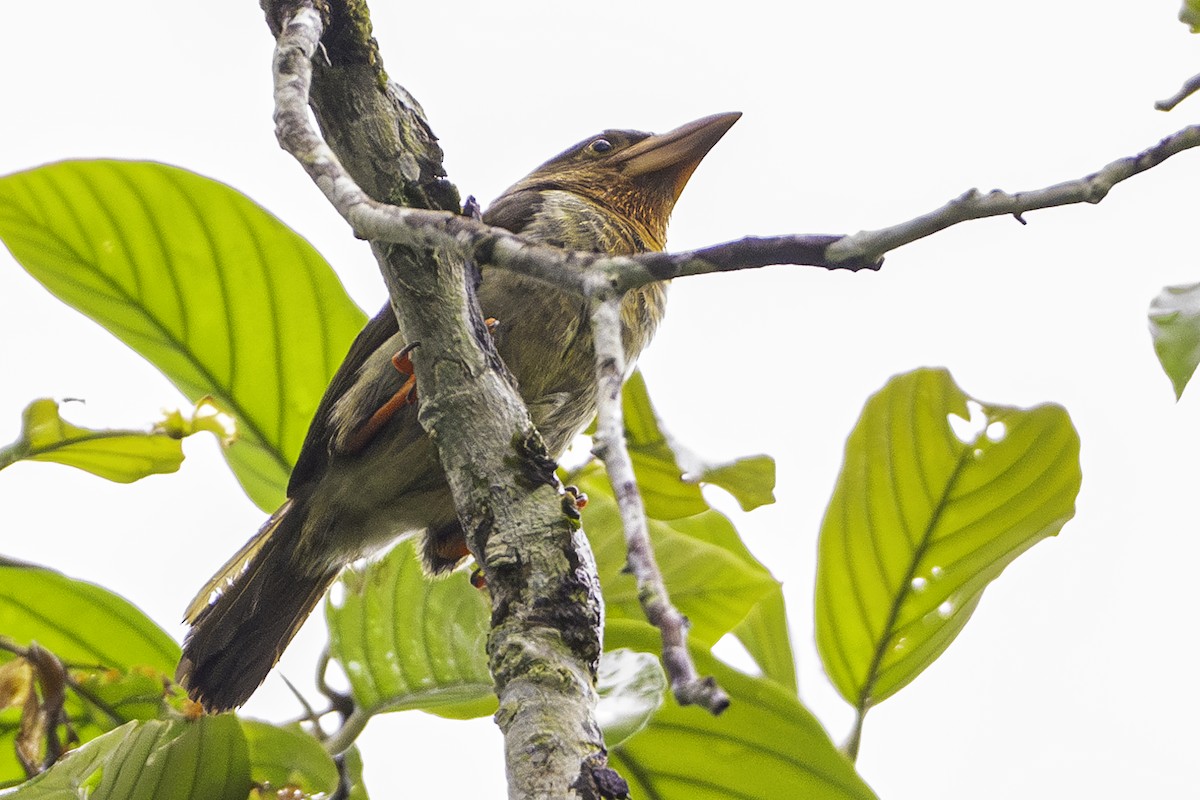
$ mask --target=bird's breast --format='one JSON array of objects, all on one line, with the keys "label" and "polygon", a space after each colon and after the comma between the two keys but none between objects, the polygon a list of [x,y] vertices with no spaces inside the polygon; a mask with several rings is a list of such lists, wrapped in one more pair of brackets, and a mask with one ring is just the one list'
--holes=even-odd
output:
[{"label": "bird's breast", "polygon": [[[595,355],[584,299],[532,278],[485,268],[479,299],[484,315],[499,321],[495,339],[501,356],[514,376],[535,422],[553,454],[559,455],[579,429],[588,423],[595,412]],[[621,254],[632,254],[662,247],[660,242],[639,224],[569,191],[547,190],[539,193],[538,204],[518,232],[527,239],[575,250]],[[665,309],[665,286],[655,283],[627,294],[622,305],[623,341],[627,362],[632,363],[651,338]]]}]

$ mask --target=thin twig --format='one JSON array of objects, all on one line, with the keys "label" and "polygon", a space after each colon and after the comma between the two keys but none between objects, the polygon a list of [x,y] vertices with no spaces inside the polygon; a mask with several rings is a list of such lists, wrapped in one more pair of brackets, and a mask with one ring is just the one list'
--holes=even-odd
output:
[{"label": "thin twig", "polygon": [[827,247],[843,237],[832,235],[749,238],[677,254],[653,253],[624,257],[572,251],[527,241],[509,231],[489,226],[467,215],[380,204],[364,192],[352,179],[311,122],[307,102],[312,70],[310,60],[318,45],[322,28],[318,13],[310,8],[301,8],[292,16],[279,40],[275,58],[276,133],[282,147],[294,155],[326,198],[351,226],[358,238],[421,247],[455,245],[489,267],[520,272],[582,295],[586,279],[599,265],[617,278],[620,291],[671,278],[779,264],[809,265],[833,269],[878,269],[881,260],[839,257],[836,262],[827,257]]},{"label": "thin twig", "polygon": [[841,750],[851,762],[856,762],[860,748],[865,717],[866,710],[860,706],[855,712],[855,717],[851,732],[845,743],[841,746]]},{"label": "thin twig", "polygon": [[621,394],[625,370],[625,359],[621,333],[621,294],[613,290],[611,282],[597,278],[590,282],[589,310],[596,357],[598,421],[592,450],[605,464],[619,509],[626,541],[628,565],[637,582],[639,600],[647,619],[660,630],[663,644],[662,662],[676,700],[682,705],[696,704],[717,715],[729,707],[729,697],[712,678],[700,678],[687,649],[687,620],[671,603],[650,542],[646,512],[637,485],[625,438]]},{"label": "thin twig", "polygon": [[1162,111],[1171,111],[1182,102],[1190,96],[1200,90],[1200,73],[1186,80],[1178,91],[1170,97],[1162,100],[1157,101],[1154,105],[1155,109]]},{"label": "thin twig", "polygon": [[322,192],[362,239],[419,246],[445,245],[449,240],[490,267],[520,272],[582,295],[588,275],[601,267],[622,291],[655,281],[719,271],[730,271],[779,264],[816,266],[831,269],[878,269],[887,252],[968,220],[1011,214],[1021,222],[1025,212],[1070,204],[1100,202],[1116,184],[1153,167],[1173,155],[1200,144],[1200,126],[1188,126],[1135,156],[1118,159],[1091,175],[1040,189],[1011,194],[998,190],[983,194],[974,188],[932,212],[887,228],[848,235],[753,237],[678,254],[655,253],[618,257],[572,252],[529,242],[508,231],[492,228],[470,217],[450,213],[383,205],[373,200],[351,179],[310,122],[306,101],[312,66],[309,61],[319,42],[320,20],[315,11],[303,8],[291,20],[276,57],[276,123],[280,143],[296,156]]},{"label": "thin twig", "polygon": [[853,234],[830,245],[825,254],[834,262],[847,261],[878,260],[890,251],[965,221],[996,216],[1011,215],[1023,223],[1022,215],[1028,211],[1079,203],[1099,203],[1116,184],[1153,167],[1175,154],[1200,145],[1200,125],[1193,125],[1180,130],[1137,155],[1116,160],[1090,175],[1039,189],[1011,194],[998,190],[983,194],[973,188],[937,210],[891,227]]},{"label": "thin twig", "polygon": [[[282,109],[277,114],[280,140],[296,154],[314,181],[361,238],[418,246],[445,245],[449,240],[492,268],[520,272],[582,295],[589,275],[601,268],[621,291],[676,277],[785,264],[815,266],[830,269],[878,269],[888,252],[965,221],[1009,214],[1021,222],[1028,211],[1079,203],[1099,203],[1116,184],[1153,167],[1175,154],[1200,145],[1200,126],[1188,126],[1135,156],[1118,159],[1091,175],[1039,189],[1012,194],[997,190],[985,194],[972,189],[938,209],[891,227],[849,235],[792,235],[744,239],[681,253],[653,253],[616,257],[568,251],[529,242],[508,231],[491,227],[471,218],[446,212],[388,206],[373,201],[350,179],[310,123],[303,100],[316,34],[305,29],[294,55],[297,61],[286,66],[295,74],[276,81],[276,98]],[[305,20],[300,14],[292,26]],[[281,48],[280,60],[289,57]]]},{"label": "thin twig", "polygon": [[281,673],[280,676],[289,690],[290,690],[305,712],[305,716],[301,717],[299,721],[304,721],[308,722],[313,726],[312,735],[319,741],[323,741],[328,737],[320,724],[320,717],[315,710],[300,691],[287,677]]},{"label": "thin twig", "polygon": [[[76,663],[61,662],[63,667],[63,677],[67,686],[84,700],[94,706],[105,715],[117,726],[128,721],[115,707],[104,701],[71,676],[70,669],[99,670],[107,669],[102,665],[83,665]],[[33,645],[28,648],[20,646],[13,640],[4,636],[0,636],[0,650],[6,651],[25,659],[29,660]]]},{"label": "thin twig", "polygon": [[368,710],[356,707],[352,713],[344,719],[340,727],[322,741],[323,746],[328,753],[335,756],[344,753],[355,741],[363,731],[373,715]]},{"label": "thin twig", "polygon": [[328,684],[327,675],[329,666],[332,660],[329,648],[325,648],[322,652],[317,666],[316,685],[318,692],[327,698],[331,705],[331,711],[335,711],[339,714],[342,724],[356,710],[356,703],[351,695],[336,690]]}]

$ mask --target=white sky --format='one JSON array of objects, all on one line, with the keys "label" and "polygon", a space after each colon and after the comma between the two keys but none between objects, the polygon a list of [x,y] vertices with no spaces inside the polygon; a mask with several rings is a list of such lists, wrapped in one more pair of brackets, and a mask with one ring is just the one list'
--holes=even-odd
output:
[{"label": "white sky", "polygon": [[[1200,425],[1195,389],[1178,406],[1153,356],[1144,316],[1161,285],[1200,280],[1194,198],[1200,154],[1187,153],[1117,188],[1102,205],[1032,213],[1025,228],[1008,218],[969,224],[892,254],[881,274],[831,274],[805,267],[678,281],[665,326],[642,364],[656,404],[679,439],[712,458],[767,451],[779,460],[779,504],[736,520],[751,546],[786,584],[804,698],[840,742],[852,716],[825,680],[812,644],[811,599],[816,534],[848,433],[864,402],[892,374],[923,365],[947,365],[965,390],[985,401],[1027,405],[1050,400],[1067,406],[1082,436],[1084,480],[1076,517],[1059,536],[1022,556],[990,589],[964,633],[926,674],[868,715],[859,769],[883,798],[1195,797],[1198,695],[1190,688],[1200,649],[1192,632],[1198,597],[1195,445]],[[756,233],[836,233],[887,225],[929,210],[970,187],[1026,189],[1077,177],[1149,145],[1196,118],[1200,97],[1166,116],[1151,107],[1200,68],[1200,42],[1174,20],[1178,1],[1020,0],[982,5],[944,0],[707,4],[668,1],[377,3],[376,28],[389,72],[421,100],[444,147],[452,179],[485,202],[544,159],[605,126],[662,130],[715,111],[740,110],[746,114],[697,172],[676,211],[670,243],[677,250]],[[373,312],[385,298],[374,263],[275,143],[270,120],[269,37],[256,2],[167,3],[131,0],[116,6],[69,0],[48,11],[30,3],[7,3],[0,71],[0,174],[67,157],[146,158],[181,165],[239,187],[308,237],[332,261],[355,298]],[[182,472],[125,488],[56,465],[20,464],[0,474],[0,551],[112,587],[180,637],[177,620],[194,591],[259,525],[263,515],[242,496],[210,441],[195,437]],[[79,424],[143,426],[181,398],[153,369],[89,321],[61,306],[0,252],[0,442],[16,438],[21,408],[35,396],[84,397],[68,413]],[[451,723],[412,712],[373,721],[362,742],[373,796],[500,797],[503,791],[500,739],[490,721]],[[303,684],[323,635],[310,625],[283,661],[289,675]],[[248,711],[277,719],[295,712],[282,682],[272,676]],[[470,759],[470,778],[443,759]]]}]

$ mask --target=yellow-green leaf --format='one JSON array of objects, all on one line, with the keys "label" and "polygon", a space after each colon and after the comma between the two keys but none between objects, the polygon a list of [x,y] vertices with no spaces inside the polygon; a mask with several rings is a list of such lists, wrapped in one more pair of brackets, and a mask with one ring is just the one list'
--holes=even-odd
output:
[{"label": "yellow-green leaf", "polygon": [[[817,645],[826,671],[840,692],[861,714],[911,681],[947,647],[971,615],[985,588],[1014,558],[1041,539],[1055,535],[1072,516],[1080,484],[1079,439],[1064,408],[1050,403],[1026,409],[976,402],[957,387],[946,370],[923,369],[895,377],[869,400],[847,443],[844,463],[820,532],[815,605]],[[964,424],[972,404],[982,424],[960,438],[949,422],[954,417]]]},{"label": "yellow-green leaf", "polygon": [[127,600],[99,586],[38,567],[0,565],[0,633],[25,647],[34,640],[68,664],[94,665],[125,670],[143,666],[163,675],[173,674],[180,655],[179,645],[142,612]]},{"label": "yellow-green leaf", "polygon": [[623,388],[623,411],[628,448],[648,515],[653,519],[670,520],[699,514],[709,509],[698,484],[706,483],[719,486],[734,496],[745,511],[774,502],[775,466],[773,459],[766,455],[753,456],[726,463],[710,463],[672,439],[660,423],[650,399],[643,377],[635,370]]},{"label": "yellow-green leaf", "polygon": [[1184,0],[1179,15],[1180,21],[1189,26],[1192,33],[1200,33],[1200,0]]},{"label": "yellow-green leaf", "polygon": [[1165,372],[1171,381],[1177,398],[1181,396],[1200,362],[1200,283],[1165,287],[1159,295],[1152,301],[1149,313],[1150,329],[1155,351]]},{"label": "yellow-green leaf", "polygon": [[92,800],[182,800],[201,797],[213,800],[242,800],[248,795],[250,786],[247,747],[237,718],[230,714],[166,722],[154,720],[144,722],[113,755],[95,792]]},{"label": "yellow-green leaf", "polygon": [[758,601],[745,618],[732,631],[766,676],[794,692],[798,692],[798,681],[782,588],[777,586]]},{"label": "yellow-green leaf", "polygon": [[485,650],[491,612],[485,595],[470,585],[467,574],[458,572],[434,582],[424,575],[411,540],[398,544],[385,558],[345,570],[326,608],[331,640],[331,653],[347,674],[356,703],[368,713],[416,708],[458,717],[482,716],[494,711],[496,703]]},{"label": "yellow-green leaf", "polygon": [[[692,639],[711,646],[743,620],[759,600],[779,587],[770,572],[747,551],[730,520],[718,511],[709,509],[698,514],[668,521],[649,519],[649,530],[657,561],[674,604],[689,620]],[[635,578],[626,570],[627,552],[616,503],[606,474],[598,464],[592,464],[573,474],[571,479],[590,497],[583,514],[584,529],[595,551],[608,618],[644,619]]]},{"label": "yellow-green leaf", "polygon": [[11,796],[23,800],[64,800],[68,798],[87,797],[98,800],[245,800],[251,788],[246,742],[237,718],[231,715],[219,715],[190,720],[131,722],[88,743],[44,773],[18,787]]},{"label": "yellow-green leaf", "polygon": [[[670,696],[643,730],[610,750],[610,764],[630,783],[631,797],[665,800],[778,800],[785,798],[832,800],[869,800],[875,796],[845,756],[833,744],[819,722],[799,701],[794,693],[769,679],[749,677],[725,665],[701,648],[692,647],[692,655],[701,674],[713,676],[732,699],[729,708],[717,718],[696,708],[680,708]],[[606,626],[606,638],[615,646],[658,652],[658,632],[646,623],[615,619]]]},{"label": "yellow-green leaf", "polygon": [[47,461],[75,467],[115,482],[129,483],[149,475],[176,472],[184,458],[179,437],[154,429],[146,431],[126,430],[96,430],[79,427],[67,421],[60,415],[58,403],[51,399],[37,399],[24,409],[21,435],[12,445],[0,449],[0,470],[20,460]]},{"label": "yellow-green leaf", "polygon": [[[163,709],[166,682],[173,673],[181,651],[173,639],[127,600],[96,585],[38,567],[0,564],[0,634],[23,648],[35,641],[66,664],[87,695],[68,689],[66,710],[80,739],[87,741],[130,719],[155,716]],[[12,746],[18,731],[19,710],[0,713],[0,787],[18,782],[23,776]],[[0,652],[0,661],[11,656]]]},{"label": "yellow-green leaf", "polygon": [[193,402],[207,396],[237,422],[237,440],[224,452],[249,497],[269,511],[282,501],[288,476],[319,398],[365,319],[325,261],[307,242],[249,199],[225,185],[178,168],[148,162],[70,161],[52,164],[0,178],[0,237],[20,264],[57,297],[92,318],[156,366]]},{"label": "yellow-green leaf", "polygon": [[281,727],[260,721],[242,720],[241,724],[249,749],[250,774],[256,784],[269,786],[272,791],[279,792],[284,789],[298,789],[306,795],[333,796],[339,781],[338,770],[332,758],[314,737],[295,727]]}]

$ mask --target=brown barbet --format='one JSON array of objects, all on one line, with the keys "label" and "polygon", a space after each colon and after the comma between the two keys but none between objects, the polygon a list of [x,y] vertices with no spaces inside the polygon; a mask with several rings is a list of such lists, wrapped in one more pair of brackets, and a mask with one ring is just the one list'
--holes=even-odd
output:
[{"label": "brown barbet", "polygon": [[[411,363],[389,305],[360,332],[319,405],[287,487],[287,501],[199,592],[185,615],[191,626],[176,676],[192,698],[212,712],[241,706],[259,686],[308,615],[344,566],[407,534],[421,535],[424,566],[433,575],[453,569],[469,552],[434,445],[418,422]],[[570,249],[619,255],[663,250],[670,213],[696,166],[741,115],[729,112],[700,119],[663,134],[608,129],[562,152],[505,191],[483,215],[483,221],[534,241]],[[583,300],[540,281],[483,265],[478,297],[484,316],[497,320],[495,346],[511,373],[550,454],[557,459],[596,411],[594,353]],[[665,285],[657,282],[628,293],[622,303],[623,343],[631,364],[651,338],[664,312]]]}]

